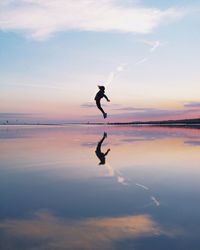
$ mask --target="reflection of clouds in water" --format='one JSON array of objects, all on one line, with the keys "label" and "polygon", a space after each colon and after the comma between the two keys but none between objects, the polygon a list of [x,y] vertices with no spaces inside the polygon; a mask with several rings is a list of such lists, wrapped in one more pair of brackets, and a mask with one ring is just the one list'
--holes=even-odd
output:
[{"label": "reflection of clouds in water", "polygon": [[149,139],[145,138],[125,138],[127,139],[122,139],[121,142],[133,143],[140,142],[152,141],[156,139],[154,138],[147,138]]},{"label": "reflection of clouds in water", "polygon": [[[160,202],[159,202],[157,198],[156,200],[156,197],[149,194],[150,198],[157,207],[160,206]],[[144,185],[139,183],[135,183],[135,185],[149,192],[150,194],[150,190],[149,187],[148,187]]]},{"label": "reflection of clouds in water", "polygon": [[[144,141],[166,139],[180,138],[193,140],[200,139],[199,129],[189,128],[177,128],[169,127],[171,128],[166,127],[152,126],[130,126],[132,125],[124,126],[111,126],[111,125],[106,127],[109,133],[112,138],[110,145],[112,145],[113,141],[113,140],[120,141],[115,139],[121,137],[120,140],[135,140]],[[100,127],[90,127],[90,135],[99,135],[99,133],[104,132],[105,128],[104,126]]]},{"label": "reflection of clouds in water", "polygon": [[23,130],[15,129],[11,128],[11,129],[7,127],[8,128],[0,128],[0,139],[12,139],[10,140],[17,139],[29,138],[33,137],[33,136],[27,133],[23,133],[25,132]]},{"label": "reflection of clouds in water", "polygon": [[156,206],[160,206],[160,202],[153,196],[151,196],[151,200],[155,203]]},{"label": "reflection of clouds in water", "polygon": [[123,176],[124,175],[120,172],[122,171],[117,170],[119,171],[115,171],[117,175],[117,179],[118,183],[119,183],[126,186],[129,185],[129,180]]},{"label": "reflection of clouds in water", "polygon": [[125,178],[120,171],[113,170],[115,169],[108,163],[106,165],[108,172],[108,176],[111,177],[115,177],[118,183],[122,185],[129,185]]},{"label": "reflection of clouds in water", "polygon": [[34,218],[20,220],[16,219],[5,220],[0,223],[0,228],[3,233],[2,236],[2,241],[4,242],[4,246],[10,246],[13,250],[16,246],[21,250],[26,249],[26,243],[31,241],[33,244],[32,249],[42,250],[47,249],[81,249],[85,250],[106,249],[113,249],[112,246],[117,241],[130,238],[131,239],[136,239],[142,237],[148,237],[157,235],[164,235],[168,237],[173,237],[181,233],[180,230],[174,229],[167,230],[161,227],[148,215],[138,215],[118,217],[96,218],[85,219],[81,220],[69,221],[57,217],[52,215],[47,212],[38,212]]},{"label": "reflection of clouds in water", "polygon": [[[91,142],[93,141],[89,142],[86,142],[81,144],[82,147],[94,148],[95,147],[97,143],[95,142]],[[108,146],[106,145],[113,146],[118,146],[122,143],[103,143],[103,146]]]},{"label": "reflection of clouds in water", "polygon": [[87,143],[82,143],[81,146],[83,147],[94,148],[96,146],[96,142],[85,142]]},{"label": "reflection of clouds in water", "polygon": [[117,179],[118,183],[122,184],[123,185],[129,185],[126,181],[124,177],[122,176],[117,176]]},{"label": "reflection of clouds in water", "polygon": [[80,138],[76,138],[72,140],[75,142],[78,142],[82,140]]},{"label": "reflection of clouds in water", "polygon": [[144,185],[137,183],[135,185],[140,187],[146,190],[149,190],[149,188]]},{"label": "reflection of clouds in water", "polygon": [[[108,170],[108,176],[111,177],[115,177],[118,183],[125,186],[131,186],[131,182],[127,178],[123,176],[122,172],[118,170],[116,170],[108,163],[107,162],[106,166]],[[135,185],[145,190],[149,193],[149,197],[151,201],[152,200],[154,204],[158,207],[160,206],[160,203],[156,197],[150,194],[150,189],[146,186],[139,183],[135,183]]]},{"label": "reflection of clouds in water", "polygon": [[108,172],[108,176],[113,177],[115,176],[115,171],[114,170],[109,163],[105,163],[107,164],[105,165],[107,168]]},{"label": "reflection of clouds in water", "polygon": [[188,141],[185,141],[184,143],[191,146],[200,146],[200,141],[196,141],[198,140],[194,141],[196,140],[192,140]]}]

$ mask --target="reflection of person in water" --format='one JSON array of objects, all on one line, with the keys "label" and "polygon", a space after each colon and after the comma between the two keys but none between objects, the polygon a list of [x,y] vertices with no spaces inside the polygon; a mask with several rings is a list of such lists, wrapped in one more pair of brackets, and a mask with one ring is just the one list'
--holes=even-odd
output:
[{"label": "reflection of person in water", "polygon": [[95,153],[96,153],[96,155],[99,159],[100,160],[99,165],[104,165],[106,160],[106,155],[109,153],[110,149],[107,150],[106,153],[101,152],[101,147],[103,142],[107,136],[107,133],[104,132],[103,138],[98,142]]},{"label": "reflection of person in water", "polygon": [[110,102],[110,101],[106,95],[105,94],[105,87],[103,86],[98,86],[99,90],[95,97],[96,104],[99,110],[102,112],[104,119],[107,117],[107,113],[105,112],[101,106],[101,103],[100,102],[103,97],[109,102]]}]

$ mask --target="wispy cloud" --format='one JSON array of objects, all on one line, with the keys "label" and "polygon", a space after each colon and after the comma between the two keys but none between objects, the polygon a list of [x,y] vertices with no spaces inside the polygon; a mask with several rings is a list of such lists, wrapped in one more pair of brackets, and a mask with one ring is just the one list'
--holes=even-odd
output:
[{"label": "wispy cloud", "polygon": [[36,114],[28,113],[0,113],[0,117],[3,119],[7,119],[12,118],[16,119],[20,118],[24,118],[31,117]]},{"label": "wispy cloud", "polygon": [[174,117],[174,119],[178,119],[181,116],[185,116],[186,119],[189,115],[195,115],[200,110],[189,108],[191,109],[186,108],[180,109],[160,109],[156,108],[140,107],[142,108],[127,106],[129,107],[125,107],[121,106],[123,107],[115,108],[112,110],[121,111],[127,111],[127,112],[115,114],[112,116],[115,116],[117,118],[123,117],[127,117],[127,118],[132,116],[133,117],[136,119],[140,119],[147,118],[145,119],[151,118],[151,119],[155,118],[155,119],[159,118],[162,119],[166,119],[170,117]]},{"label": "wispy cloud", "polygon": [[0,112],[0,124],[8,124],[6,123],[11,124],[21,122],[26,122],[24,121],[30,122],[38,119],[42,117],[43,115],[44,114],[34,113],[6,113]]},{"label": "wispy cloud", "polygon": [[142,108],[144,107],[140,108],[134,107],[129,106],[127,107],[123,107],[115,108],[112,110],[124,111],[139,112],[153,111],[156,109],[152,108]]},{"label": "wispy cloud", "polygon": [[[92,102],[87,102],[80,105],[81,108],[96,108],[96,105],[94,101]],[[103,107],[105,107],[109,105],[103,104],[100,105]],[[93,98],[94,100],[94,97]]]},{"label": "wispy cloud", "polygon": [[200,108],[200,102],[187,102],[189,103],[185,103],[184,106],[184,107],[189,108]]},{"label": "wispy cloud", "polygon": [[93,103],[95,102],[89,102],[81,104],[81,107],[84,108],[93,108],[97,106]]},{"label": "wispy cloud", "polygon": [[95,31],[100,32],[111,31],[118,32],[149,33],[152,31],[164,22],[168,22],[170,20],[174,20],[181,17],[185,14],[184,11],[173,8],[163,10],[156,8],[143,7],[137,3],[130,6],[120,5],[118,1],[114,0],[104,0],[100,1],[92,0],[66,0],[20,0],[16,1],[10,0],[5,0],[0,2],[0,29],[4,31],[13,31],[22,32],[27,36],[37,40],[44,40],[54,33],[57,32],[69,30]]}]

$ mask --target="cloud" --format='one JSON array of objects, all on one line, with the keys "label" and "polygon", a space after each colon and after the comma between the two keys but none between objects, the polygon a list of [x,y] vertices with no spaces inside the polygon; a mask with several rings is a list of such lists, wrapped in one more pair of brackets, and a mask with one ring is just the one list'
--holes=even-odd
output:
[{"label": "cloud", "polygon": [[164,22],[172,21],[183,16],[186,13],[182,10],[174,8],[163,10],[156,8],[143,7],[136,2],[130,6],[119,4],[118,0],[103,0],[99,1],[93,0],[31,0],[20,0],[16,1],[12,0],[4,0],[0,2],[0,30],[5,31],[12,31],[21,32],[32,39],[39,40],[47,39],[48,37],[56,32],[71,30],[103,32],[123,32],[140,33],[144,34],[152,32],[156,28]]},{"label": "cloud", "polygon": [[130,144],[140,142],[145,142],[155,140],[155,138],[147,138],[149,139],[145,138],[125,138],[127,139],[122,139],[121,142],[132,143]]},{"label": "cloud", "polygon": [[164,119],[168,119],[170,116],[170,119],[174,117],[174,119],[178,119],[180,116],[184,116],[186,119],[188,116],[189,115],[195,115],[195,113],[199,112],[198,109],[161,109],[144,107],[140,108],[134,107],[127,106],[129,107],[123,107],[115,108],[112,110],[119,111],[128,111],[126,112],[115,114],[112,115],[113,118],[128,118],[130,119],[131,117],[135,119],[158,119],[156,118]]},{"label": "cloud", "polygon": [[138,108],[132,107],[128,106],[130,107],[126,107],[116,108],[112,110],[125,111],[138,112],[142,112],[153,111],[156,109],[152,108]]},{"label": "cloud", "polygon": [[184,107],[189,108],[200,108],[200,102],[187,102],[189,103],[185,103],[184,106]]},{"label": "cloud", "polygon": [[42,114],[34,113],[36,114],[30,113],[8,113],[0,112],[0,124],[6,124],[8,120],[8,122],[9,124],[15,122],[31,121],[35,121],[33,120],[36,119],[42,116]]},{"label": "cloud", "polygon": [[31,117],[35,114],[29,113],[0,113],[1,120],[2,119],[8,119],[12,118],[15,119],[24,118]]},{"label": "cloud", "polygon": [[[96,106],[95,101],[93,102],[87,102],[80,105],[82,109],[83,108],[96,108]],[[101,104],[102,108],[103,107],[109,106],[105,104]]]},{"label": "cloud", "polygon": [[17,246],[18,249],[25,249],[28,243],[33,242],[37,249],[78,249],[87,250],[92,249],[96,250],[103,249],[112,249],[113,244],[121,240],[132,239],[137,239],[141,237],[147,237],[163,235],[170,238],[183,233],[180,230],[171,228],[170,230],[161,228],[153,219],[151,216],[145,214],[128,216],[83,219],[79,221],[73,220],[69,221],[65,219],[57,217],[47,212],[37,212],[33,218],[21,219],[11,219],[0,222],[1,236],[2,242],[4,242],[4,246],[9,245],[13,250]]},{"label": "cloud", "polygon": [[81,104],[81,107],[84,108],[93,108],[97,106],[93,103],[91,102],[87,102],[89,103],[85,103]]}]

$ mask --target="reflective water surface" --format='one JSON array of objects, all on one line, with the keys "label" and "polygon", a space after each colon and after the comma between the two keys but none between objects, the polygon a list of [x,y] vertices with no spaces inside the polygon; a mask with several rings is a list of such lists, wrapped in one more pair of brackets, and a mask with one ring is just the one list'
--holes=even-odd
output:
[{"label": "reflective water surface", "polygon": [[200,250],[200,130],[196,129],[164,128],[155,127],[91,126],[69,125],[67,126],[0,126],[0,133],[0,249],[12,249],[55,250],[59,249],[97,250],[101,249],[166,250]]}]

